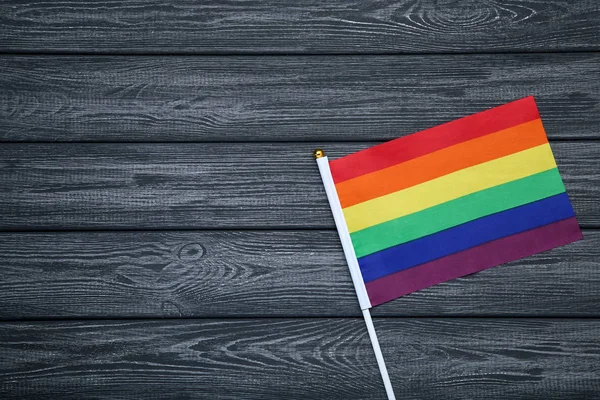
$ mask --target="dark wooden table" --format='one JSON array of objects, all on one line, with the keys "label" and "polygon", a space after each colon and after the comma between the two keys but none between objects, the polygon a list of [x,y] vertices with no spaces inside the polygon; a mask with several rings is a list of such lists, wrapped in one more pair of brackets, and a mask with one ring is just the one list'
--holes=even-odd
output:
[{"label": "dark wooden table", "polygon": [[423,290],[372,310],[398,399],[598,399],[600,392],[600,1],[562,0],[257,1],[60,1],[4,1],[0,10],[0,399],[384,399],[384,390],[311,151],[320,146],[334,157],[531,94],[535,95],[562,175],[585,235],[585,241]]}]

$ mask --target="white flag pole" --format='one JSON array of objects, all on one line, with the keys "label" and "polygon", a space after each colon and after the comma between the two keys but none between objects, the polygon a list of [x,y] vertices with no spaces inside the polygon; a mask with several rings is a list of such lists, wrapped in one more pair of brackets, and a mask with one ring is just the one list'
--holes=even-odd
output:
[{"label": "white flag pole", "polygon": [[362,310],[362,311],[372,345],[377,361],[386,392],[389,400],[396,400],[395,396],[388,373],[384,358],[380,348],[379,342],[376,333],[373,323],[371,318],[369,309]]},{"label": "white flag pole", "polygon": [[369,310],[371,305],[362,276],[354,249],[334,183],[329,164],[328,159],[322,150],[318,149],[314,151],[314,156],[318,165],[320,173],[336,226],[342,245],[344,253],[350,272],[369,335],[376,358],[387,395],[389,400],[396,400],[381,350],[379,344]]}]

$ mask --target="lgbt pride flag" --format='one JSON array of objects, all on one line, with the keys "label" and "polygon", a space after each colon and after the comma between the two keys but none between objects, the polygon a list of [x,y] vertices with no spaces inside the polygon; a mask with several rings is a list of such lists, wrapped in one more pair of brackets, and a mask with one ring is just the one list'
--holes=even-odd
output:
[{"label": "lgbt pride flag", "polygon": [[426,287],[524,257],[581,239],[581,233],[550,147],[533,96],[381,144],[332,161],[326,166],[335,189],[330,200],[333,209],[341,208],[339,231],[341,237],[350,247],[346,253],[354,280],[362,307],[374,306]]},{"label": "lgbt pride flag", "polygon": [[316,159],[378,364],[388,399],[396,400],[371,318],[369,308],[417,290],[582,239],[582,235],[552,153],[533,96],[523,99],[385,143],[329,162],[322,150],[314,150]]}]

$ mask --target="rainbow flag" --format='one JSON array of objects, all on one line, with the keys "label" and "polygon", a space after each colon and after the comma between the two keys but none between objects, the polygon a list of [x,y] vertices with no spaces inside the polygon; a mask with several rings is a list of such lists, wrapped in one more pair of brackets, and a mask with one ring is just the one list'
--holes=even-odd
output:
[{"label": "rainbow flag", "polygon": [[[328,162],[327,169],[335,189],[329,198],[333,210],[339,207],[342,213],[336,221],[342,242],[349,237],[350,248],[345,250],[360,300],[362,295],[361,307],[377,305],[430,286],[582,239],[582,235],[551,150],[533,96],[523,99],[407,136]],[[358,271],[352,271],[352,264],[357,265]]]}]

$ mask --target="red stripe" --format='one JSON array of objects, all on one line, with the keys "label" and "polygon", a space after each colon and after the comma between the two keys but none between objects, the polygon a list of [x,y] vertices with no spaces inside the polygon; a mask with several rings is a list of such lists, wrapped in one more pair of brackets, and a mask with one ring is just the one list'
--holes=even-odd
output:
[{"label": "red stripe", "polygon": [[540,118],[534,97],[530,96],[519,100],[453,121],[381,144],[329,162],[333,178],[336,184],[356,177],[398,164],[450,146],[534,120]]},{"label": "red stripe", "polygon": [[418,290],[425,288],[453,279],[525,257],[582,239],[583,237],[576,219],[574,217],[490,242],[410,268],[400,271],[366,283],[366,287],[372,306],[381,304]]}]

